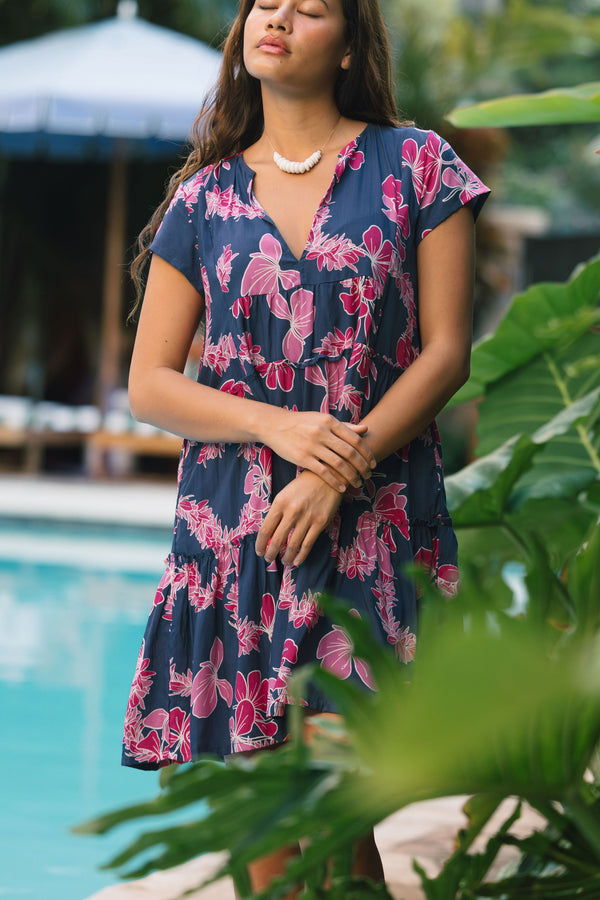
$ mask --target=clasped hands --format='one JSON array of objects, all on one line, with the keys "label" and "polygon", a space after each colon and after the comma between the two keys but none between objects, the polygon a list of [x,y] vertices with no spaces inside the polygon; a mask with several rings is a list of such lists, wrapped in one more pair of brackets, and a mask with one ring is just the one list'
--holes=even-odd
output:
[{"label": "clasped hands", "polygon": [[342,423],[329,414],[280,410],[282,414],[264,442],[280,456],[301,467],[303,471],[276,495],[258,533],[255,552],[270,564],[281,552],[283,564],[297,566],[304,562],[319,534],[326,528],[338,509],[346,489],[350,486],[358,487],[369,477],[377,461],[365,438],[368,429],[366,425]]}]

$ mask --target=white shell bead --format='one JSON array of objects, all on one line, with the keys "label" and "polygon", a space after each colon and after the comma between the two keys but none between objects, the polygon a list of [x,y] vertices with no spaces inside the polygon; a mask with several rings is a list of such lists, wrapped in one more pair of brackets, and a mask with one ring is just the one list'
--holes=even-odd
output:
[{"label": "white shell bead", "polygon": [[311,170],[320,160],[322,156],[322,150],[317,150],[303,162],[289,160],[275,151],[273,157],[275,163],[281,170],[289,174],[303,174]]}]

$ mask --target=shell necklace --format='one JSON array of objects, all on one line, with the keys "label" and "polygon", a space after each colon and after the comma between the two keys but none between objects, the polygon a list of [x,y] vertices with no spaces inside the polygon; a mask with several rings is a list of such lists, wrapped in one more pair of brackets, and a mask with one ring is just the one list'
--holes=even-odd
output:
[{"label": "shell necklace", "polygon": [[341,119],[341,115],[336,122],[322,150],[318,149],[314,152],[302,162],[290,160],[284,157],[276,151],[266,131],[264,132],[270,145],[273,150],[273,160],[280,170],[289,174],[303,174],[311,170],[321,160],[324,151],[328,146]]}]

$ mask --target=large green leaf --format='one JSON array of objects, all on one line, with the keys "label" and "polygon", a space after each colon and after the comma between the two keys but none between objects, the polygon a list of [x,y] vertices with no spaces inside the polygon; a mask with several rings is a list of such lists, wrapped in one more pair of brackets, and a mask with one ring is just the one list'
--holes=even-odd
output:
[{"label": "large green leaf", "polygon": [[[449,508],[456,526],[467,527],[500,524],[505,518],[506,514],[521,505],[519,497],[513,493],[515,486],[531,466],[536,455],[552,440],[571,431],[573,425],[587,418],[598,403],[600,387],[565,408],[530,436],[523,434],[512,437],[494,451],[447,478],[446,487]],[[572,481],[568,482],[572,497],[596,476],[595,470],[591,467],[585,469],[574,487]],[[548,483],[549,496],[553,498],[557,496],[554,484]],[[543,498],[543,494],[538,490],[536,499]],[[562,486],[562,497],[567,489],[567,485]],[[585,483],[583,475],[588,479]]]},{"label": "large green leaf", "polygon": [[480,404],[477,431],[478,438],[477,455],[485,455],[516,433],[530,434],[583,396],[600,387],[600,334],[592,330],[583,335],[566,348],[551,353],[544,351],[522,366],[487,387],[484,401]]},{"label": "large green leaf", "polygon": [[[488,386],[535,359],[545,352],[550,353],[561,347],[567,346],[590,330],[598,320],[597,306],[600,299],[600,257],[576,270],[572,278],[565,283],[544,283],[536,285],[514,298],[506,314],[493,335],[485,337],[475,344],[471,359],[471,377],[452,400],[453,404],[481,397]],[[522,429],[515,428],[512,433]]]},{"label": "large green leaf", "polygon": [[[568,283],[538,285],[516,298],[493,337],[480,341],[473,353],[473,377],[459,398],[484,394],[479,410],[477,454],[483,459],[449,479],[449,500],[458,526],[491,525],[498,509],[512,517],[513,527],[526,524],[519,511],[534,502],[545,501],[547,518],[532,527],[560,547],[562,529],[571,529],[560,507],[561,502],[574,500],[600,476],[600,407],[587,406],[588,416],[571,428],[555,429],[555,434],[528,458],[523,439],[518,449],[523,463],[519,472],[519,458],[508,452],[513,444],[517,450],[515,433],[539,434],[546,422],[558,423],[563,412],[568,419],[583,397],[591,398],[600,386],[600,333],[597,328],[600,287],[600,259],[580,268]],[[585,530],[591,521],[586,509],[573,506],[572,515]],[[494,535],[475,536],[475,542],[493,549]],[[476,487],[478,496],[468,497]]]},{"label": "large green leaf", "polygon": [[577,612],[577,626],[580,631],[593,633],[597,632],[600,626],[600,519],[595,524],[577,555],[572,561],[568,568],[567,581],[568,588]]},{"label": "large green leaf", "polygon": [[[553,663],[539,634],[521,628],[520,621],[502,629],[501,635],[487,629],[484,622],[473,621],[468,632],[452,621],[444,623],[445,640],[428,644],[416,665],[413,689],[395,704],[396,714],[389,717],[389,705],[382,705],[379,716],[374,716],[371,731],[357,740],[357,747],[374,770],[381,798],[393,796],[399,806],[413,799],[451,793],[496,792],[504,795],[537,796],[558,795],[580,777],[598,736],[600,721],[599,701],[586,693],[599,689],[597,668],[590,663],[595,651],[580,645]],[[390,700],[392,684],[379,688]],[[368,735],[378,734],[375,745]],[[374,785],[371,797],[379,795]]]},{"label": "large green leaf", "polygon": [[[550,565],[557,573],[563,569],[566,561],[576,554],[600,512],[597,505],[589,501],[590,493],[589,489],[584,497],[530,499],[524,504],[510,513],[510,526],[517,535],[536,535],[544,544]],[[505,563],[524,556],[517,551],[514,540],[502,524],[458,528],[459,569],[464,572],[471,568],[477,570],[481,579],[487,579],[485,594],[490,608],[506,608],[511,602],[502,583],[502,568]],[[600,480],[591,487],[600,489]]]},{"label": "large green leaf", "polygon": [[[591,330],[566,348],[552,354],[545,352],[529,363],[487,388],[485,398],[479,410],[477,454],[483,455],[498,447],[517,429],[529,434],[545,420],[559,416],[580,403],[583,396],[589,397],[600,390],[600,333]],[[512,503],[513,510],[532,499],[547,498],[563,499],[575,497],[600,476],[600,405],[596,404],[594,408],[590,408],[588,417],[575,427],[557,434],[546,444],[515,487]]]},{"label": "large green leaf", "polygon": [[594,82],[571,88],[557,88],[542,93],[514,95],[454,109],[446,118],[456,127],[467,128],[505,127],[570,124],[600,122],[600,82]]}]

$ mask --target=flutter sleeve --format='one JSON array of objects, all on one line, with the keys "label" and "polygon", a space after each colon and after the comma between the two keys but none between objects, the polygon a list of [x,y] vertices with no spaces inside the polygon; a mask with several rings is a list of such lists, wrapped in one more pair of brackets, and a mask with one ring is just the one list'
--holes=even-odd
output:
[{"label": "flutter sleeve", "polygon": [[203,294],[202,267],[196,222],[197,216],[198,195],[203,183],[203,173],[199,173],[179,186],[150,246],[150,250],[171,264],[183,274],[199,293]]},{"label": "flutter sleeve", "polygon": [[418,243],[437,226],[463,206],[469,205],[476,220],[491,191],[456,154],[448,142],[434,132],[426,132],[425,141],[420,144],[414,139],[405,142],[403,149],[403,160],[412,168],[412,180],[418,204],[418,211],[415,236]]}]

